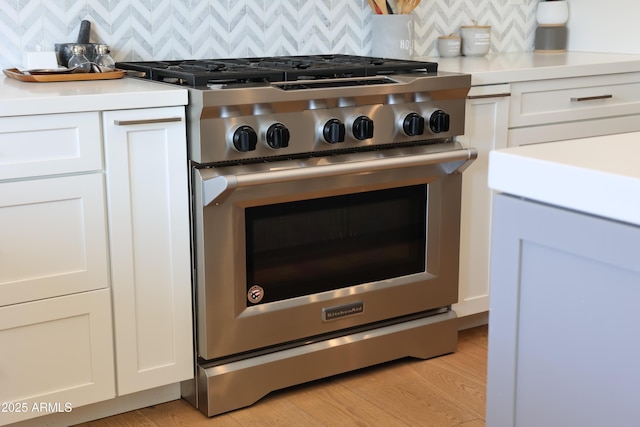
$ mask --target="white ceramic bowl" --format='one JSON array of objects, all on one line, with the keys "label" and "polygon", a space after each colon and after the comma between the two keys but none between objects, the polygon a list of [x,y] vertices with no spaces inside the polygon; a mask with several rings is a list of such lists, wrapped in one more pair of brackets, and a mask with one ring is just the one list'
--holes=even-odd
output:
[{"label": "white ceramic bowl", "polygon": [[484,56],[489,52],[491,40],[491,26],[486,26],[474,25],[472,26],[462,26],[460,30],[461,34],[461,51],[464,56]]},{"label": "white ceramic bowl", "polygon": [[544,1],[538,3],[536,14],[536,20],[539,25],[563,25],[569,20],[569,9],[567,1]]},{"label": "white ceramic bowl", "polygon": [[453,35],[448,36],[444,36],[438,37],[437,42],[437,46],[438,52],[441,57],[454,57],[460,55],[461,47],[461,37]]}]

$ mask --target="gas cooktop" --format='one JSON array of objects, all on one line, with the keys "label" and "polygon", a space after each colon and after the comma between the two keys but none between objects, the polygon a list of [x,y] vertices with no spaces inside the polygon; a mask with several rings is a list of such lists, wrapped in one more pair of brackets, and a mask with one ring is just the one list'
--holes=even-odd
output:
[{"label": "gas cooktop", "polygon": [[141,72],[144,78],[192,87],[205,87],[212,84],[229,83],[278,82],[335,78],[366,77],[397,74],[430,73],[437,73],[437,63],[351,55],[309,55],[307,56],[285,56],[257,58],[182,60],[128,62],[120,62],[116,64],[117,68]]}]

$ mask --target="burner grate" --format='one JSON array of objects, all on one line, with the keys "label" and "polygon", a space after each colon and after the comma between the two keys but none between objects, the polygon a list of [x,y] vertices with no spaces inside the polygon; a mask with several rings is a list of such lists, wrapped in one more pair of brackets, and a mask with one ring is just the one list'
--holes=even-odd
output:
[{"label": "burner grate", "polygon": [[338,78],[381,76],[390,74],[431,73],[437,72],[437,63],[348,55],[310,55],[308,56],[284,56],[261,58],[217,59],[128,62],[120,62],[115,65],[121,69],[144,72],[147,78],[195,87],[206,87],[209,82],[233,82],[237,83],[262,81],[273,82]]}]

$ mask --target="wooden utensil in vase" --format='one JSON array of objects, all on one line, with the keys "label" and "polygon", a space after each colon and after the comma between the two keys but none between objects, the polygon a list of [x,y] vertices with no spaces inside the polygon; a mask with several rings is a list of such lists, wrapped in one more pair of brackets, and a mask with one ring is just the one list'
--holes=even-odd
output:
[{"label": "wooden utensil in vase", "polygon": [[387,11],[386,4],[386,0],[374,0],[376,4],[376,5],[380,11],[381,14],[388,14]]},{"label": "wooden utensil in vase", "polygon": [[379,14],[379,10],[377,6],[377,5],[374,0],[368,0],[369,5],[372,10],[374,13],[375,14]]},{"label": "wooden utensil in vase", "polygon": [[405,0],[402,8],[401,13],[405,14],[409,14],[410,13],[419,5],[420,1],[421,0]]}]

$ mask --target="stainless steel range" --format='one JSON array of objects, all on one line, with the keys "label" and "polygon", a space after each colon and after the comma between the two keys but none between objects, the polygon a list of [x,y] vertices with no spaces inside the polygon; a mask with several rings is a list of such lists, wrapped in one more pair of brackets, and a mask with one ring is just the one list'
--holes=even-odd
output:
[{"label": "stainless steel range", "polygon": [[193,387],[185,386],[185,393],[208,417],[249,405],[274,390],[407,356],[428,358],[455,351],[458,325],[450,304],[457,302],[461,172],[477,156],[474,149],[462,147],[455,139],[464,131],[465,99],[470,86],[470,75],[439,73],[435,63],[339,55],[221,60],[119,63],[117,67],[140,71],[151,79],[187,86],[190,93],[188,136],[192,171],[197,370]]}]

